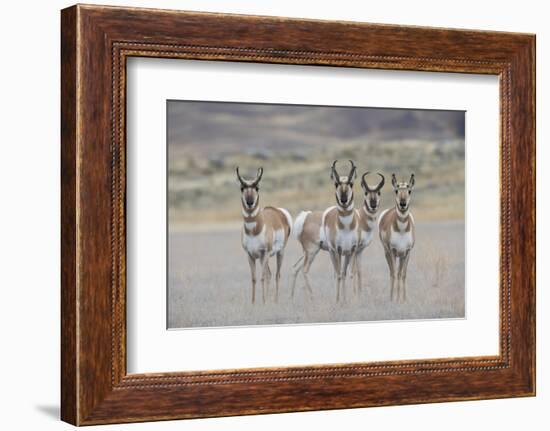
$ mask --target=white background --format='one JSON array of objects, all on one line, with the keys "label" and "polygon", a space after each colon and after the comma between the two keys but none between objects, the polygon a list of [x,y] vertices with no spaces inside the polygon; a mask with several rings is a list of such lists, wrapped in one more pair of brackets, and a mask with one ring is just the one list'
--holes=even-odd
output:
[{"label": "white background", "polygon": [[[340,363],[470,356],[498,355],[499,297],[498,249],[499,226],[493,221],[499,217],[499,82],[496,76],[318,67],[213,62],[142,58],[131,59],[128,65],[128,144],[128,241],[128,373]],[[166,330],[166,194],[162,192],[166,185],[166,99],[286,103],[313,105],[362,106],[460,110],[466,112],[466,319],[445,319],[417,321],[290,325],[184,330]]]},{"label": "white background", "polygon": [[[0,310],[2,344],[0,393],[2,405],[1,426],[6,429],[70,429],[69,425],[58,422],[59,376],[59,65],[59,9],[71,3],[53,0],[46,2],[6,2],[2,6],[2,60],[0,86],[1,119],[0,138],[0,178],[2,201],[0,212],[0,284],[2,291]],[[541,169],[550,163],[550,151],[546,145],[550,129],[547,122],[539,120],[537,126],[538,144],[538,287],[537,291],[538,375],[538,397],[530,398],[321,412],[100,427],[111,429],[160,429],[197,430],[309,428],[322,429],[349,429],[466,430],[484,427],[501,430],[546,429],[550,420],[548,409],[550,397],[549,346],[549,297],[544,288],[548,283],[549,272],[542,264],[549,259],[550,229],[541,221],[550,219],[550,198],[542,194],[550,181],[550,171]],[[549,76],[550,29],[547,24],[548,14],[542,1],[486,2],[464,0],[459,2],[421,1],[365,2],[342,0],[337,2],[205,0],[189,1],[116,1],[120,4],[180,9],[365,21],[387,23],[530,32],[537,32],[537,115],[539,119],[550,118]]]}]

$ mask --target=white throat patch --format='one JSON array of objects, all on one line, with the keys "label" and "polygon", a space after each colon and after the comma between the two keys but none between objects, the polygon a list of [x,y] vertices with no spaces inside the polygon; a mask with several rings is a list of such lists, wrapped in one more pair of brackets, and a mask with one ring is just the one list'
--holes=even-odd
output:
[{"label": "white throat patch", "polygon": [[351,215],[343,216],[338,216],[340,222],[345,226],[349,226],[351,223],[353,219],[353,213],[349,214]]},{"label": "white throat patch", "polygon": [[255,208],[255,210],[251,213],[247,212],[243,207],[242,212],[243,217],[248,218],[252,217],[256,217],[258,214],[260,210],[259,206]]}]

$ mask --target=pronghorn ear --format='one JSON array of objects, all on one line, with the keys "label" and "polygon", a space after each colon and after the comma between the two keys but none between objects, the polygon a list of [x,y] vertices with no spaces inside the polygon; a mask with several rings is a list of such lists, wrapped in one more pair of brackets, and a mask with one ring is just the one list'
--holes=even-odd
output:
[{"label": "pronghorn ear", "polygon": [[409,188],[412,189],[413,189],[413,188],[415,184],[415,178],[414,173],[412,173],[409,181]]},{"label": "pronghorn ear", "polygon": [[395,190],[397,187],[397,182],[396,177],[394,173],[392,173],[392,185]]}]

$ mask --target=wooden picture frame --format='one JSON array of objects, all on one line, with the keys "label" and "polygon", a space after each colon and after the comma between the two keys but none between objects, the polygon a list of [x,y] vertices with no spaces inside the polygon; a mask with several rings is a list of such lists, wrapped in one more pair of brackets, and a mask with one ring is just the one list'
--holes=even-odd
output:
[{"label": "wooden picture frame", "polygon": [[[61,21],[62,233],[61,417],[65,421],[78,425],[330,409],[526,396],[535,395],[535,35],[523,34],[262,17],[79,5],[62,10]],[[132,56],[312,65],[401,70],[454,72],[499,75],[500,83],[501,194],[500,199],[500,354],[496,356],[276,368],[127,375],[126,366],[125,158],[125,76],[126,59]]]}]

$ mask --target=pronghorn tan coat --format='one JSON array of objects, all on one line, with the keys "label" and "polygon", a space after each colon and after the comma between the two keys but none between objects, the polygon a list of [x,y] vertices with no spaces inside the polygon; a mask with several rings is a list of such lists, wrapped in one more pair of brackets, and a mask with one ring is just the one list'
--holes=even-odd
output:
[{"label": "pronghorn tan coat", "polygon": [[242,243],[243,249],[253,258],[259,259],[264,252],[270,257],[282,251],[286,246],[290,235],[291,227],[290,215],[285,209],[272,207],[269,206],[259,210],[257,216],[245,216],[243,213]]},{"label": "pronghorn tan coat", "polygon": [[336,301],[339,303],[341,290],[345,300],[345,282],[349,264],[356,250],[359,241],[358,218],[354,207],[353,188],[353,183],[356,177],[356,165],[350,160],[351,168],[349,174],[341,177],[336,170],[336,165],[337,161],[333,161],[331,176],[335,186],[335,196],[337,205],[324,211],[321,223],[321,241],[326,242],[329,253],[337,279],[336,288]]},{"label": "pronghorn tan coat", "polygon": [[385,180],[384,176],[380,173],[376,173],[381,179],[376,186],[372,187],[367,183],[366,178],[370,172],[366,171],[362,176],[361,185],[363,192],[363,204],[360,208],[356,210],[359,226],[359,239],[357,248],[353,260],[353,279],[357,293],[360,293],[362,286],[362,272],[361,257],[362,253],[372,242],[377,224],[377,214],[380,203],[381,190],[384,186]]},{"label": "pronghorn tan coat", "polygon": [[414,218],[410,211],[406,214],[402,215],[396,208],[386,209],[381,215],[379,223],[380,234],[380,238],[383,244],[387,246],[396,256],[402,257],[414,247],[415,241],[415,235]]},{"label": "pronghorn tan coat", "polygon": [[247,255],[251,273],[252,291],[252,303],[255,303],[256,277],[256,260],[260,261],[263,303],[266,299],[266,292],[271,274],[269,266],[269,258],[275,255],[277,260],[276,277],[275,276],[276,288],[275,299],[278,300],[281,270],[284,252],[291,231],[292,217],[286,209],[268,206],[262,209],[259,202],[259,185],[263,172],[262,168],[258,169],[258,173],[255,179],[250,181],[242,178],[237,167],[236,171],[241,187],[241,198],[243,221],[243,225],[241,233],[241,244]]},{"label": "pronghorn tan coat", "polygon": [[380,215],[379,222],[379,236],[385,252],[385,256],[388,264],[390,275],[390,297],[393,301],[397,281],[397,300],[406,301],[406,281],[408,264],[411,251],[415,244],[415,225],[414,218],[410,210],[410,202],[412,190],[415,183],[414,174],[412,174],[409,182],[402,182],[398,183],[394,175],[392,175],[392,183],[396,196],[396,202],[395,207],[386,210]]},{"label": "pronghorn tan coat", "polygon": [[354,284],[356,287],[358,294],[361,290],[362,286],[362,280],[361,259],[362,253],[372,242],[377,223],[377,218],[376,213],[371,213],[363,206],[356,211],[358,222],[358,231],[359,235],[358,244],[353,259],[353,268]]}]

